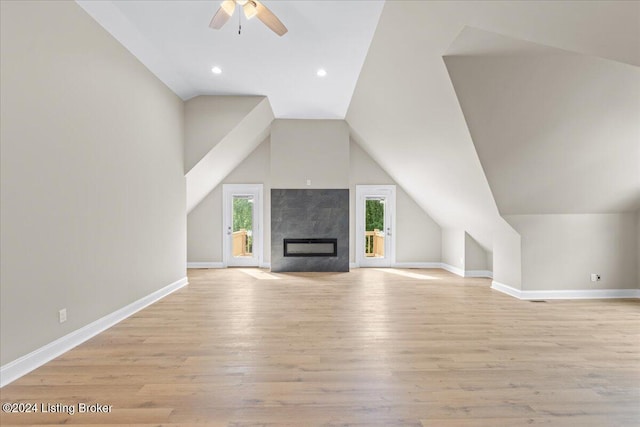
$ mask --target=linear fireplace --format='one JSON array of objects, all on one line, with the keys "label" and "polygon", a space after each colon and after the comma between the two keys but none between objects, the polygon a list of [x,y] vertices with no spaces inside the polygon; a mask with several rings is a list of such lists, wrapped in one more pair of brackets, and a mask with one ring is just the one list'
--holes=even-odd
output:
[{"label": "linear fireplace", "polygon": [[271,271],[276,272],[349,272],[349,189],[271,189]]},{"label": "linear fireplace", "polygon": [[323,257],[333,257],[337,256],[337,239],[333,238],[306,238],[302,239],[298,238],[285,238],[283,243],[284,245],[284,257],[312,257],[316,256]]}]

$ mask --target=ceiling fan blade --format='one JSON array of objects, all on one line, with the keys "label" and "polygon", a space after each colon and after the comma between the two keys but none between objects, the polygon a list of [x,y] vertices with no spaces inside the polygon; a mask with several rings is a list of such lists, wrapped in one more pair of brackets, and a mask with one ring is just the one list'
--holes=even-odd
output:
[{"label": "ceiling fan blade", "polygon": [[257,13],[257,17],[268,27],[273,31],[280,36],[282,36],[287,33],[287,29],[277,17],[267,8],[261,3],[257,0],[254,0],[256,7]]},{"label": "ceiling fan blade", "polygon": [[220,29],[229,19],[233,15],[235,8],[235,0],[225,0],[221,6],[213,17],[209,25],[210,28],[215,29]]}]

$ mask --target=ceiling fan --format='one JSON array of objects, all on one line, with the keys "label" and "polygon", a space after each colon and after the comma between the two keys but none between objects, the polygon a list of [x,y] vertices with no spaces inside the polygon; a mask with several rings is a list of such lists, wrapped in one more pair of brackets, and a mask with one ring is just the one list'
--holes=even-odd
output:
[{"label": "ceiling fan", "polygon": [[276,16],[258,0],[224,0],[208,26],[213,29],[220,29],[229,19],[233,14],[237,6],[242,6],[246,19],[250,19],[256,16],[270,29],[280,36],[283,36],[288,30]]}]

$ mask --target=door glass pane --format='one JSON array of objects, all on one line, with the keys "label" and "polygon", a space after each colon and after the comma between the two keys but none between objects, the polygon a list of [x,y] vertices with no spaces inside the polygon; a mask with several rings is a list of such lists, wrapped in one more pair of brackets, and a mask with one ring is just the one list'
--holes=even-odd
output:
[{"label": "door glass pane", "polygon": [[233,195],[232,214],[233,221],[232,240],[232,253],[233,257],[252,257],[253,235],[253,196],[239,196]]},{"label": "door glass pane", "polygon": [[384,253],[385,225],[384,221],[385,217],[385,197],[365,197],[365,256],[373,258],[384,258]]}]

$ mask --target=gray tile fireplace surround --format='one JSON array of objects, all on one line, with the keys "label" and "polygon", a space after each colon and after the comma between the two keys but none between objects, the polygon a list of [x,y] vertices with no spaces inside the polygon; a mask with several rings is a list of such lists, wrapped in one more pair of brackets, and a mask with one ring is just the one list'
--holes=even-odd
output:
[{"label": "gray tile fireplace surround", "polygon": [[[349,272],[349,189],[271,189],[271,271],[276,272]],[[284,256],[284,238],[291,239],[337,239],[337,256]]]}]

